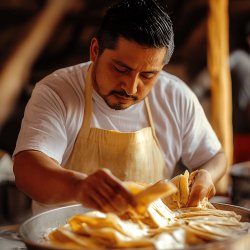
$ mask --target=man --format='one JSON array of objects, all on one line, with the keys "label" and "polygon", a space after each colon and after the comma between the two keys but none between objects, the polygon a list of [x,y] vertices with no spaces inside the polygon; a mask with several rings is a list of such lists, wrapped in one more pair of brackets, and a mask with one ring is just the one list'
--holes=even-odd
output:
[{"label": "man", "polygon": [[[108,10],[96,37],[92,39],[90,47],[90,62],[59,70],[46,77],[36,85],[26,109],[14,156],[14,170],[17,185],[33,199],[41,203],[57,205],[68,202],[80,202],[85,206],[104,211],[121,212],[129,205],[134,205],[134,200],[120,180],[152,183],[171,176],[174,167],[180,159],[191,170],[199,169],[192,185],[189,205],[195,205],[206,196],[211,198],[215,193],[214,182],[218,181],[226,169],[225,157],[220,144],[209,124],[202,109],[195,96],[183,82],[162,70],[169,60],[173,51],[173,33],[171,21],[165,10],[165,6],[153,0],[127,0],[116,4]],[[103,170],[105,167],[111,171]]]}]

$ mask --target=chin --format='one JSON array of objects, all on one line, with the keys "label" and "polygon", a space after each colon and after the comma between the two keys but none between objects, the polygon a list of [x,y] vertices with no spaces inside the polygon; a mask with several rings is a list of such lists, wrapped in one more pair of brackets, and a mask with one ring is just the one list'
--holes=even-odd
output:
[{"label": "chin", "polygon": [[107,105],[111,108],[117,110],[123,110],[128,108],[132,105],[136,103],[132,101],[128,102],[124,103],[126,102],[119,102],[112,100],[104,99]]},{"label": "chin", "polygon": [[123,110],[131,106],[132,105],[125,105],[117,104],[113,106],[113,109],[118,110]]},{"label": "chin", "polygon": [[119,103],[111,104],[107,103],[110,108],[117,110],[123,110],[131,106],[133,104],[123,104]]}]

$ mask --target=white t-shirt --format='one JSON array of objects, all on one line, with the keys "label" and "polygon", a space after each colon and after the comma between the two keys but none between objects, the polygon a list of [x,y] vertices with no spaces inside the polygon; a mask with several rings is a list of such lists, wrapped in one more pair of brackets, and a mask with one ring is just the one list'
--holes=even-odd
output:
[{"label": "white t-shirt", "polygon": [[[84,93],[86,73],[90,62],[89,62],[58,70],[43,79],[37,83],[26,108],[14,155],[20,151],[33,149],[40,151],[59,162],[63,166],[66,162],[72,150],[75,140],[84,118],[84,108],[85,102]],[[197,98],[184,82],[174,76],[162,71],[159,76],[157,82],[151,91],[148,97],[157,136],[162,148],[167,168],[172,173],[176,164],[180,159],[190,170],[194,168],[198,167],[207,161],[217,153],[221,146],[205,115],[203,110]],[[95,127],[110,130],[117,130],[123,132],[133,132],[149,126],[148,117],[144,101],[134,105],[124,110],[115,110],[110,108],[98,94],[94,90],[93,95],[93,112],[92,116],[91,127]]]}]

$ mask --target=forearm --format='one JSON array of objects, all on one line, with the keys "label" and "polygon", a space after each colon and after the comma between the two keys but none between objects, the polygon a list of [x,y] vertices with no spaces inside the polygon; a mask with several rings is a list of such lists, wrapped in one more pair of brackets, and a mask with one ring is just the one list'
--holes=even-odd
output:
[{"label": "forearm", "polygon": [[14,163],[14,170],[17,186],[24,192],[33,199],[42,203],[49,204],[56,204],[75,201],[83,204],[84,206],[102,211],[120,213],[126,210],[129,205],[133,205],[135,203],[133,195],[125,188],[120,180],[113,176],[111,172],[104,169],[100,169],[88,176],[82,173],[64,169],[56,162],[41,152],[35,151],[23,151],[15,156]]},{"label": "forearm", "polygon": [[14,171],[16,183],[19,188],[25,193],[33,199],[40,202],[48,204],[56,204],[66,202],[70,202],[75,200],[76,191],[75,187],[76,183],[80,181],[86,177],[86,175],[76,172],[64,169],[56,162],[44,154],[40,152],[36,151],[24,151],[15,156],[14,163]]},{"label": "forearm", "polygon": [[208,171],[209,172],[214,183],[217,183],[225,174],[227,170],[227,163],[225,155],[223,151],[224,150],[220,150],[214,157],[198,168],[199,169],[204,169]]}]

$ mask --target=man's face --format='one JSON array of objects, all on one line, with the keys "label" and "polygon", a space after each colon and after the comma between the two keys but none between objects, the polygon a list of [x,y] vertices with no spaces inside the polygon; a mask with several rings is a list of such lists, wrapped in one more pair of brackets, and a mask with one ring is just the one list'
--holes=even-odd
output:
[{"label": "man's face", "polygon": [[156,82],[158,76],[164,65],[164,61],[166,53],[166,48],[146,48],[132,41],[127,40],[119,37],[117,46],[115,50],[105,49],[101,55],[98,54],[99,49],[98,42],[95,38],[92,41],[90,49],[90,57],[94,64],[93,71],[93,87],[97,92],[105,101],[109,107],[119,110],[127,108],[134,104],[139,102],[146,97]]}]

